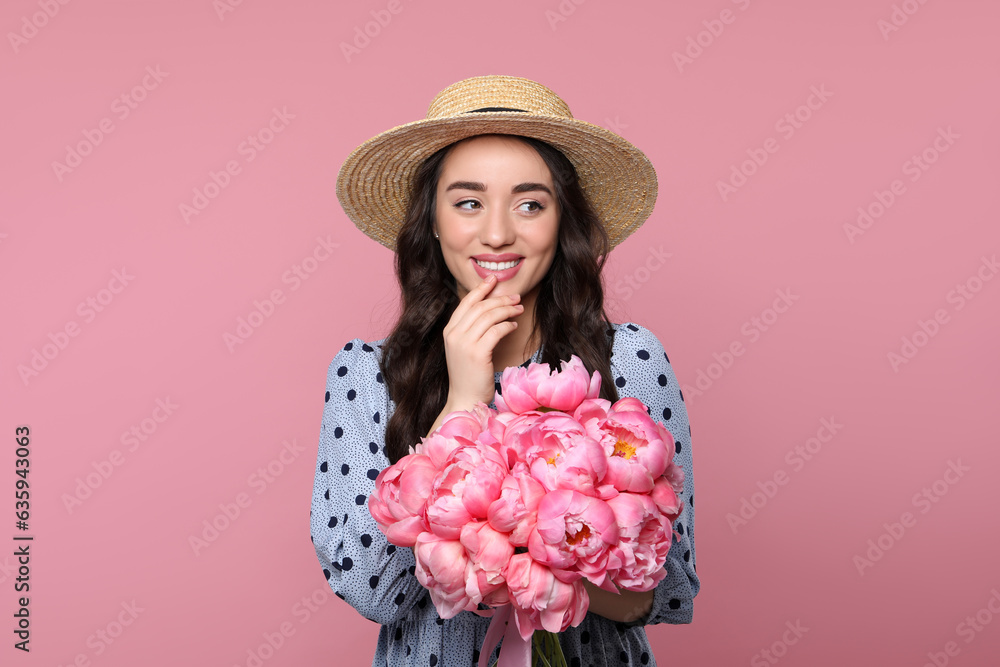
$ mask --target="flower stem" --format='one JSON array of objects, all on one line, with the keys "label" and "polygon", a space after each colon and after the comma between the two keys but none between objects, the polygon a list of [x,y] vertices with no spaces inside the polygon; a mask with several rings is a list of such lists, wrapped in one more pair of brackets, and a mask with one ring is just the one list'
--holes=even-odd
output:
[{"label": "flower stem", "polygon": [[548,631],[540,630],[535,630],[533,634],[533,653],[532,667],[568,667],[561,645],[556,634]]}]

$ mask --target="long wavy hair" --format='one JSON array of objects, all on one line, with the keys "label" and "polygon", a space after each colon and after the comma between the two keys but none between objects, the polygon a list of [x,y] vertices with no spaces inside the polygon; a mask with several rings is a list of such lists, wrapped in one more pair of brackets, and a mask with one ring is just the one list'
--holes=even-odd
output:
[{"label": "long wavy hair", "polygon": [[[394,265],[401,292],[401,315],[383,344],[380,369],[386,388],[396,407],[386,426],[386,456],[394,464],[425,436],[447,401],[449,379],[442,333],[459,301],[455,278],[447,267],[440,246],[433,235],[437,187],[445,159],[457,142],[438,150],[421,165],[414,179],[407,213],[397,241]],[[553,262],[540,284],[529,340],[540,340],[542,351],[541,361],[556,370],[575,353],[590,372],[598,371],[601,376],[601,397],[613,402],[620,398],[610,370],[614,329],[604,310],[602,271],[610,246],[608,235],[580,186],[575,168],[563,153],[543,141],[518,135],[503,135],[521,140],[535,149],[550,170],[561,215],[558,226],[558,240]]]}]

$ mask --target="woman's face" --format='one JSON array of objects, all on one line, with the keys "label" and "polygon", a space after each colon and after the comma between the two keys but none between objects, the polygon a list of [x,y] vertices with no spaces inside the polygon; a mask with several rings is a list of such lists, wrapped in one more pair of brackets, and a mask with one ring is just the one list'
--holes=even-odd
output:
[{"label": "woman's face", "polygon": [[[560,212],[550,171],[540,155],[527,143],[510,136],[478,136],[458,142],[445,159],[436,192],[435,225],[445,262],[455,279],[460,300],[491,273],[497,273],[498,281],[489,296],[519,294],[526,307],[552,263],[557,246]],[[494,263],[483,266],[476,259]]]}]

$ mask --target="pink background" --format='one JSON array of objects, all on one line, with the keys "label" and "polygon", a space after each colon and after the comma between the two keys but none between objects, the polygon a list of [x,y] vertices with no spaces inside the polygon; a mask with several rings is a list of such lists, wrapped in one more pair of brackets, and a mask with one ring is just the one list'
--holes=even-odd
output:
[{"label": "pink background", "polygon": [[[1000,525],[989,505],[999,458],[993,415],[1000,392],[1000,282],[988,262],[1000,249],[997,213],[999,6],[992,1],[708,2],[410,2],[389,15],[386,1],[344,3],[243,1],[220,15],[211,0],[164,2],[9,0],[0,11],[3,158],[0,162],[0,346],[3,350],[0,499],[0,662],[37,665],[253,665],[347,665],[369,665],[378,628],[328,592],[309,539],[308,514],[328,362],[347,340],[386,336],[397,308],[390,252],[363,236],[342,213],[333,190],[338,167],[354,147],[383,130],[423,117],[434,94],[458,79],[490,73],[526,76],[553,88],[580,118],[616,131],[647,153],[659,173],[660,198],[649,222],[610,256],[607,301],[614,321],[638,321],[659,335],[683,386],[693,428],[700,577],[693,625],[648,628],[660,665],[911,665],[994,665],[1000,652]],[[31,653],[13,650],[14,428],[31,426]],[[276,289],[283,299],[250,337],[231,350],[223,337]],[[233,160],[235,174],[186,222],[180,209]],[[220,504],[239,516],[195,553],[188,539],[221,514]],[[392,18],[350,61],[341,51],[374,17]],[[254,156],[243,143],[271,123],[276,108],[291,114]],[[335,246],[303,281],[288,273],[317,251],[320,238]],[[744,183],[723,198],[718,186],[753,155]],[[53,358],[25,382],[20,373],[44,347]],[[68,172],[53,169],[79,143],[87,154]],[[109,468],[89,496],[67,507],[66,499]],[[880,215],[849,239],[860,206]],[[794,295],[784,313],[769,310],[781,289]],[[144,440],[120,439],[145,424]],[[830,438],[821,420],[843,425]],[[809,629],[797,639],[785,623]],[[925,171],[911,161],[926,152]],[[812,445],[809,461],[794,451]]]}]

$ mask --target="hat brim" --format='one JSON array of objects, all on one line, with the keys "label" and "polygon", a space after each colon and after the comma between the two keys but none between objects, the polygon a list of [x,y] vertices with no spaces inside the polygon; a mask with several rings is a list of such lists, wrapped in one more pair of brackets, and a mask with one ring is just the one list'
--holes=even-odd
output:
[{"label": "hat brim", "polygon": [[607,230],[611,248],[617,246],[645,221],[653,211],[658,191],[655,169],[646,155],[620,136],[599,126],[577,119],[529,114],[510,111],[476,113],[458,117],[419,120],[392,128],[366,141],[350,154],[339,170],[336,188],[337,196],[346,214],[361,231],[395,253],[396,237],[405,217],[410,195],[409,188],[416,170],[425,159],[443,147],[467,137],[483,134],[509,134],[533,137],[546,142],[562,152],[575,167],[583,190]]}]

